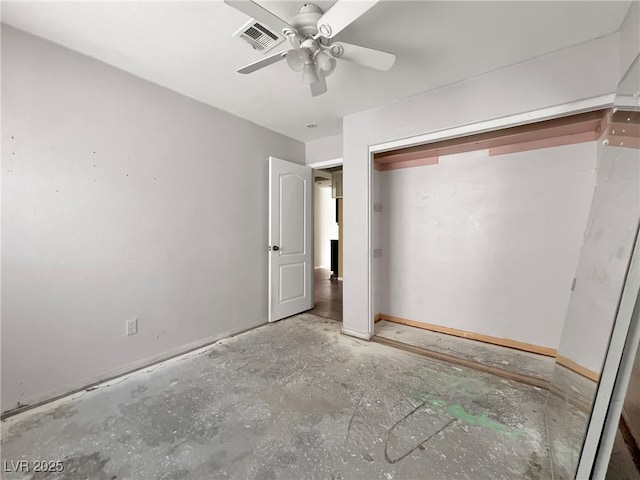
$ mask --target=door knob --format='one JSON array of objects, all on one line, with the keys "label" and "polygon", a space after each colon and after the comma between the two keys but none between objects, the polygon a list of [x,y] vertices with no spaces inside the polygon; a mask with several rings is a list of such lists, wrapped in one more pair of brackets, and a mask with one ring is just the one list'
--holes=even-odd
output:
[{"label": "door knob", "polygon": [[273,246],[272,249],[274,251],[279,251],[280,249],[280,247],[276,245],[277,246]]}]

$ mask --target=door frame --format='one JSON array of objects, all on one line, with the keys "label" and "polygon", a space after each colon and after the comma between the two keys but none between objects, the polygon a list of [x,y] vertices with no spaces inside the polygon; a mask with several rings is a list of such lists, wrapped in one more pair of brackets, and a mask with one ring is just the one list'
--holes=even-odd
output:
[{"label": "door frame", "polygon": [[[343,165],[343,157],[338,158],[316,162],[307,164],[305,165],[315,170],[330,168]],[[315,226],[316,222],[315,213],[315,204],[312,212],[313,218],[313,230],[312,228],[314,239],[315,237]],[[314,283],[313,300],[315,306],[315,285]],[[344,301],[343,303],[343,313],[344,311]],[[344,190],[344,183],[343,185],[343,192]],[[314,197],[314,203],[315,201],[315,194]],[[314,259],[315,262],[315,256]]]},{"label": "door frame", "polygon": [[343,157],[323,161],[315,162],[310,164],[306,164],[306,166],[310,167],[315,170],[320,169],[330,168],[343,165]]},{"label": "door frame", "polygon": [[527,112],[435,131],[369,145],[368,150],[367,175],[367,243],[366,248],[368,259],[367,267],[368,271],[368,330],[366,335],[350,331],[345,333],[368,340],[375,335],[375,315],[382,312],[375,312],[373,266],[373,246],[376,241],[373,237],[374,211],[373,207],[375,194],[373,185],[374,159],[375,154],[418,145],[483,133],[576,114],[613,107],[615,96],[613,93]]}]

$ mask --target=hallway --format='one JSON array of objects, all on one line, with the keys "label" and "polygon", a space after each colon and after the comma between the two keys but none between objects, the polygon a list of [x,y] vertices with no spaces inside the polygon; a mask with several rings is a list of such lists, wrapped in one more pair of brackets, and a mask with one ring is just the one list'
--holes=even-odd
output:
[{"label": "hallway", "polygon": [[315,287],[314,289],[315,301],[314,308],[308,312],[315,315],[339,321],[343,320],[342,309],[342,281],[335,279],[331,279],[331,271],[327,268],[316,268],[314,272]]}]

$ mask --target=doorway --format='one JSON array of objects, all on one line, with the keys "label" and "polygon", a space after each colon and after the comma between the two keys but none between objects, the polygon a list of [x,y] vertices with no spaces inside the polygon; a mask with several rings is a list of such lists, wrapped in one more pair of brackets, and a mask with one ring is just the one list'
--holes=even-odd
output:
[{"label": "doorway", "polygon": [[343,295],[342,290],[342,254],[343,250],[342,233],[343,226],[342,217],[343,196],[342,191],[342,165],[331,167],[314,169],[314,308],[309,313],[342,322]]}]

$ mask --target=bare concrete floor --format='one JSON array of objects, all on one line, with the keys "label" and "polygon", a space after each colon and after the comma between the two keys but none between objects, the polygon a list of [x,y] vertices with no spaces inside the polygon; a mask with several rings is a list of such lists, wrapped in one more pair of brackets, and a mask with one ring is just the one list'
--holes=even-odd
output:
[{"label": "bare concrete floor", "polygon": [[337,322],[305,314],[257,329],[218,343],[204,353],[130,376],[120,382],[48,408],[14,417],[2,424],[2,461],[64,460],[64,472],[51,474],[5,473],[5,479],[137,479],[335,479],[550,479],[543,413],[546,391],[342,335]]}]

